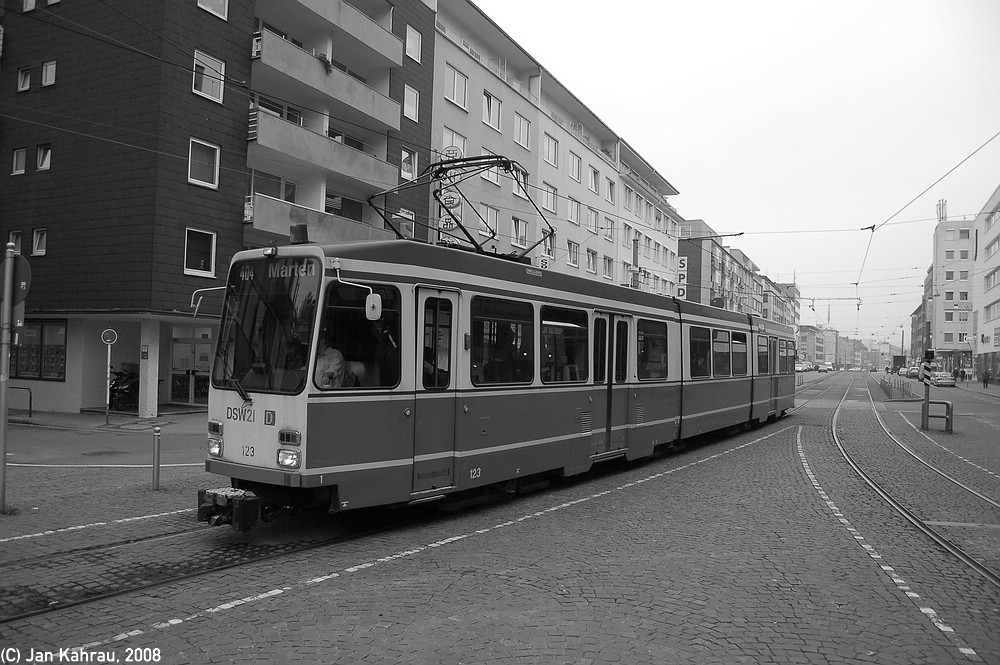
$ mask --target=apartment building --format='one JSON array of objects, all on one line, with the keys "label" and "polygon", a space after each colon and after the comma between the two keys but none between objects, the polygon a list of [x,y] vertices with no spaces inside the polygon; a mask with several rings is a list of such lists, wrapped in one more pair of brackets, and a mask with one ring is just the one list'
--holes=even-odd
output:
[{"label": "apartment building", "polygon": [[437,37],[434,89],[433,147],[436,159],[500,155],[515,161],[516,169],[511,174],[497,168],[482,170],[468,179],[457,176],[431,186],[450,194],[432,202],[431,224],[436,226],[437,241],[463,245],[480,244],[486,251],[527,256],[537,267],[621,284],[671,296],[676,290],[677,256],[676,234],[669,235],[679,217],[665,197],[679,193],[641,155],[478,8],[466,0],[438,0],[436,21]]},{"label": "apartment building", "polygon": [[[364,200],[396,186],[430,157],[435,35],[433,5],[417,0],[395,4],[378,0],[271,0],[254,4],[217,0],[135,0],[119,7],[96,1],[25,0],[4,16],[4,48],[0,65],[0,95],[6,102],[0,118],[0,145],[13,167],[0,174],[0,231],[30,263],[33,278],[19,347],[12,352],[11,386],[31,388],[35,408],[70,411],[104,406],[107,348],[101,332],[115,330],[111,364],[140,372],[139,415],[155,416],[161,403],[204,404],[220,297],[231,255],[242,248],[288,241],[290,227],[307,228],[312,239],[324,242],[390,237],[396,234]],[[407,237],[427,238],[426,193],[413,191],[380,198],[384,210]]]},{"label": "apartment building", "polygon": [[971,222],[949,220],[942,214],[933,234],[933,261],[924,284],[929,287],[925,322],[929,325],[929,341],[935,352],[935,362],[945,371],[972,366],[973,303],[972,298],[973,281],[972,277],[974,245]]},{"label": "apartment building", "polygon": [[[140,373],[139,415],[155,417],[161,404],[204,404],[223,284],[232,255],[240,249],[287,242],[292,233],[322,244],[399,237],[431,242],[470,243],[456,221],[488,252],[518,253],[538,267],[669,295],[678,294],[678,224],[683,220],[666,198],[679,193],[648,161],[468,0],[272,0],[246,4],[223,0],[135,0],[120,7],[94,0],[16,0],[3,18],[4,46],[0,63],[0,148],[11,158],[11,171],[0,173],[0,231],[30,262],[33,277],[24,326],[12,355],[12,386],[32,389],[35,408],[71,411],[105,406],[107,330],[115,330],[111,364]],[[492,154],[516,161],[516,170],[486,169],[461,183],[429,179],[426,168],[444,158]],[[432,193],[447,193],[447,208]]]},{"label": "apartment building", "polygon": [[972,235],[974,242],[973,259],[970,267],[972,298],[971,351],[977,373],[981,374],[984,369],[989,369],[994,378],[1000,374],[1000,186],[989,198],[983,209],[976,217],[972,225]]}]

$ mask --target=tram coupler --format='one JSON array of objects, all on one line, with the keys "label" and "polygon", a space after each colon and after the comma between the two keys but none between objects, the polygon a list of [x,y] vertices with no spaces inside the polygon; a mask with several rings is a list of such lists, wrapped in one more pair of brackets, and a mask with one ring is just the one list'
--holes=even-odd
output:
[{"label": "tram coupler", "polygon": [[235,530],[243,532],[249,531],[261,523],[261,500],[251,491],[226,487],[213,489],[198,490],[198,521],[207,522],[211,525],[216,526],[226,524],[231,524]]}]

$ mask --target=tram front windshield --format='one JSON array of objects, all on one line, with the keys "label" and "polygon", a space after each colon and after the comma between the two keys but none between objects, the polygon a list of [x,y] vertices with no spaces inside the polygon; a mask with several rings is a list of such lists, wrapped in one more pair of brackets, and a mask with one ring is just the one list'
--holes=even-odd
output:
[{"label": "tram front windshield", "polygon": [[234,263],[229,274],[217,348],[212,373],[213,387],[234,390],[244,396],[250,391],[297,394],[306,386],[311,334],[315,318],[322,273],[320,261],[312,257],[251,259]]}]

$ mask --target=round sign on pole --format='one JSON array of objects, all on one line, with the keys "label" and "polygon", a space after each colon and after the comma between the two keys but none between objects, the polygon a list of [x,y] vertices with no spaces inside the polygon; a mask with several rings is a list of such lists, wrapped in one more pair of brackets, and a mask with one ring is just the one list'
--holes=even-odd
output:
[{"label": "round sign on pole", "polygon": [[442,193],[441,200],[442,205],[449,210],[458,207],[461,203],[461,197],[453,190],[446,190]]},{"label": "round sign on pole", "polygon": [[[27,295],[31,282],[31,273],[30,266],[27,259],[22,255],[18,254],[13,257],[13,272],[12,305],[16,305],[24,301]],[[0,265],[0,283],[2,283],[5,273],[3,265],[6,261],[6,258]],[[0,300],[3,300],[3,289],[0,287]]]},{"label": "round sign on pole", "polygon": [[109,328],[102,331],[101,337],[102,341],[110,346],[117,341],[117,332],[113,329]]},{"label": "round sign on pole", "polygon": [[462,150],[457,146],[452,145],[444,148],[441,152],[443,157],[450,160],[459,159],[463,156]]}]

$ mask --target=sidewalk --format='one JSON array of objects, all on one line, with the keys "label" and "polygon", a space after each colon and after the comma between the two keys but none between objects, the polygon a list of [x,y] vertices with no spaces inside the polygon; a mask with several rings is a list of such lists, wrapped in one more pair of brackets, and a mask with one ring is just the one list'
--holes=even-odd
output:
[{"label": "sidewalk", "polygon": [[152,431],[155,426],[163,428],[170,426],[171,430],[180,433],[201,434],[207,431],[207,411],[201,410],[166,412],[161,411],[156,418],[141,418],[137,416],[113,412],[106,414],[102,412],[92,411],[76,413],[62,412],[32,411],[30,415],[28,411],[23,409],[10,409],[8,413],[8,423],[61,429],[106,431],[113,430],[136,431]]}]

